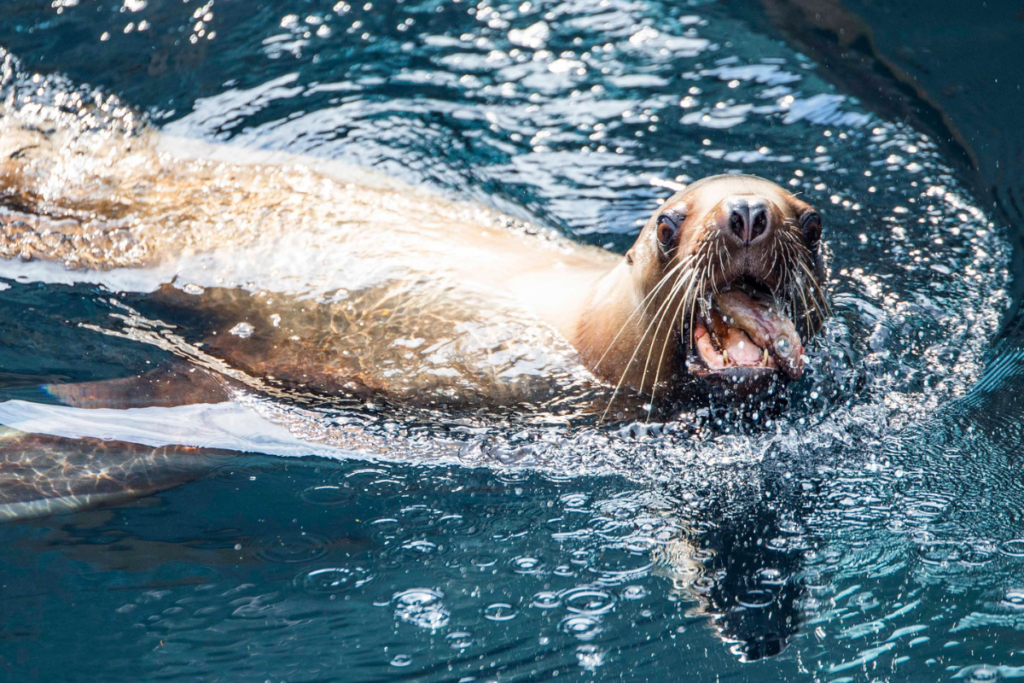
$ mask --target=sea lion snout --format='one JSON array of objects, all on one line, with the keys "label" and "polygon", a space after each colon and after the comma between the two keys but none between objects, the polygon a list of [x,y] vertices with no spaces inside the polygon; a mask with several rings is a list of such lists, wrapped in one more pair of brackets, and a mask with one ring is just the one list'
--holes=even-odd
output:
[{"label": "sea lion snout", "polygon": [[737,239],[746,247],[770,230],[772,221],[768,200],[763,197],[755,195],[739,195],[727,197],[722,203],[717,218],[717,226],[720,231]]}]

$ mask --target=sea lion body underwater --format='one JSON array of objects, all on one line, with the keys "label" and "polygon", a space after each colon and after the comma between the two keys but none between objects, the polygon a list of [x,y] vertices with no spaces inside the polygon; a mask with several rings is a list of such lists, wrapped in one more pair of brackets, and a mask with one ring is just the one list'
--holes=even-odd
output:
[{"label": "sea lion body underwater", "polygon": [[[801,376],[804,340],[815,332],[827,310],[820,243],[821,219],[814,209],[772,182],[751,176],[714,176],[689,185],[659,206],[625,256],[533,231],[480,206],[456,202],[372,172],[302,157],[240,150],[141,131],[128,136],[104,131],[72,134],[54,113],[0,111],[0,256],[0,275],[22,274],[49,260],[116,291],[140,291],[156,310],[203,313],[184,338],[167,332],[159,343],[254,390],[319,396],[380,397],[399,404],[433,407],[565,405],[589,396],[593,409],[606,409],[613,395],[632,394],[646,401],[664,396],[693,376],[730,382],[774,376]],[[111,394],[92,387],[56,391],[66,402],[89,407],[93,398],[111,403]]]}]

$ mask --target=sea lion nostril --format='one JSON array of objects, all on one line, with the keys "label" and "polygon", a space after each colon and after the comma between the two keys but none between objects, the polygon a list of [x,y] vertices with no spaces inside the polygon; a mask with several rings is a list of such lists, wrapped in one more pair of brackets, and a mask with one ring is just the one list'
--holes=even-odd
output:
[{"label": "sea lion nostril", "polygon": [[751,240],[755,239],[766,231],[768,224],[766,211],[762,208],[758,208],[754,212],[751,223]]},{"label": "sea lion nostril", "polygon": [[743,215],[738,210],[734,209],[731,213],[729,223],[730,230],[736,235],[742,239],[744,235],[745,227],[745,220]]}]

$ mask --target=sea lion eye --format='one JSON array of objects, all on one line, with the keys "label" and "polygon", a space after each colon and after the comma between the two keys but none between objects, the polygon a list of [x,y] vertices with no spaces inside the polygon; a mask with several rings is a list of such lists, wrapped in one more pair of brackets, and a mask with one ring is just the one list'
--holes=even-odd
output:
[{"label": "sea lion eye", "polygon": [[656,236],[661,253],[664,257],[668,256],[676,246],[678,234],[685,216],[676,210],[669,210],[659,216],[657,222]]},{"label": "sea lion eye", "polygon": [[822,228],[822,223],[820,215],[815,210],[808,210],[803,213],[800,218],[800,225],[802,234],[805,242],[808,248],[812,253],[816,253],[818,249],[820,241]]}]

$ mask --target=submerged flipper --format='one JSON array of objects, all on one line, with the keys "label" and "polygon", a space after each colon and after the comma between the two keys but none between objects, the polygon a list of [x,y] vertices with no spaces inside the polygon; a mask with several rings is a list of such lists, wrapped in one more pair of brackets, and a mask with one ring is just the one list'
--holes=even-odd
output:
[{"label": "submerged flipper", "polygon": [[223,466],[237,466],[237,458],[247,453],[297,457],[315,455],[334,458],[353,456],[352,451],[325,444],[309,444],[297,438],[285,427],[269,421],[247,407],[231,402],[182,406],[123,409],[85,409],[15,400],[0,402],[0,430],[0,520],[53,514],[97,505],[116,503],[171,488],[202,477]]},{"label": "submerged flipper", "polygon": [[235,457],[232,453],[185,446],[150,447],[126,442],[90,438],[76,439],[26,433],[0,426],[0,521],[55,514],[93,506],[122,502],[199,479]]},{"label": "submerged flipper", "polygon": [[50,384],[42,387],[49,395],[68,406],[93,409],[98,408],[122,409],[148,407],[168,407],[206,403],[220,403],[230,400],[226,380],[201,369],[179,364],[156,369],[141,375],[102,381],[66,384]]},{"label": "submerged flipper", "polygon": [[[219,464],[238,456],[232,453],[183,445],[153,445],[74,434],[59,435],[27,432],[0,426],[0,520],[42,516],[102,505],[123,502],[201,478]],[[77,408],[121,410],[156,406],[167,407],[201,403],[220,403],[230,400],[223,383],[207,372],[182,365],[173,365],[138,376],[105,381],[43,386],[45,391],[66,405]],[[10,408],[19,402],[7,402],[2,407]],[[9,425],[13,416],[5,415]]]}]

